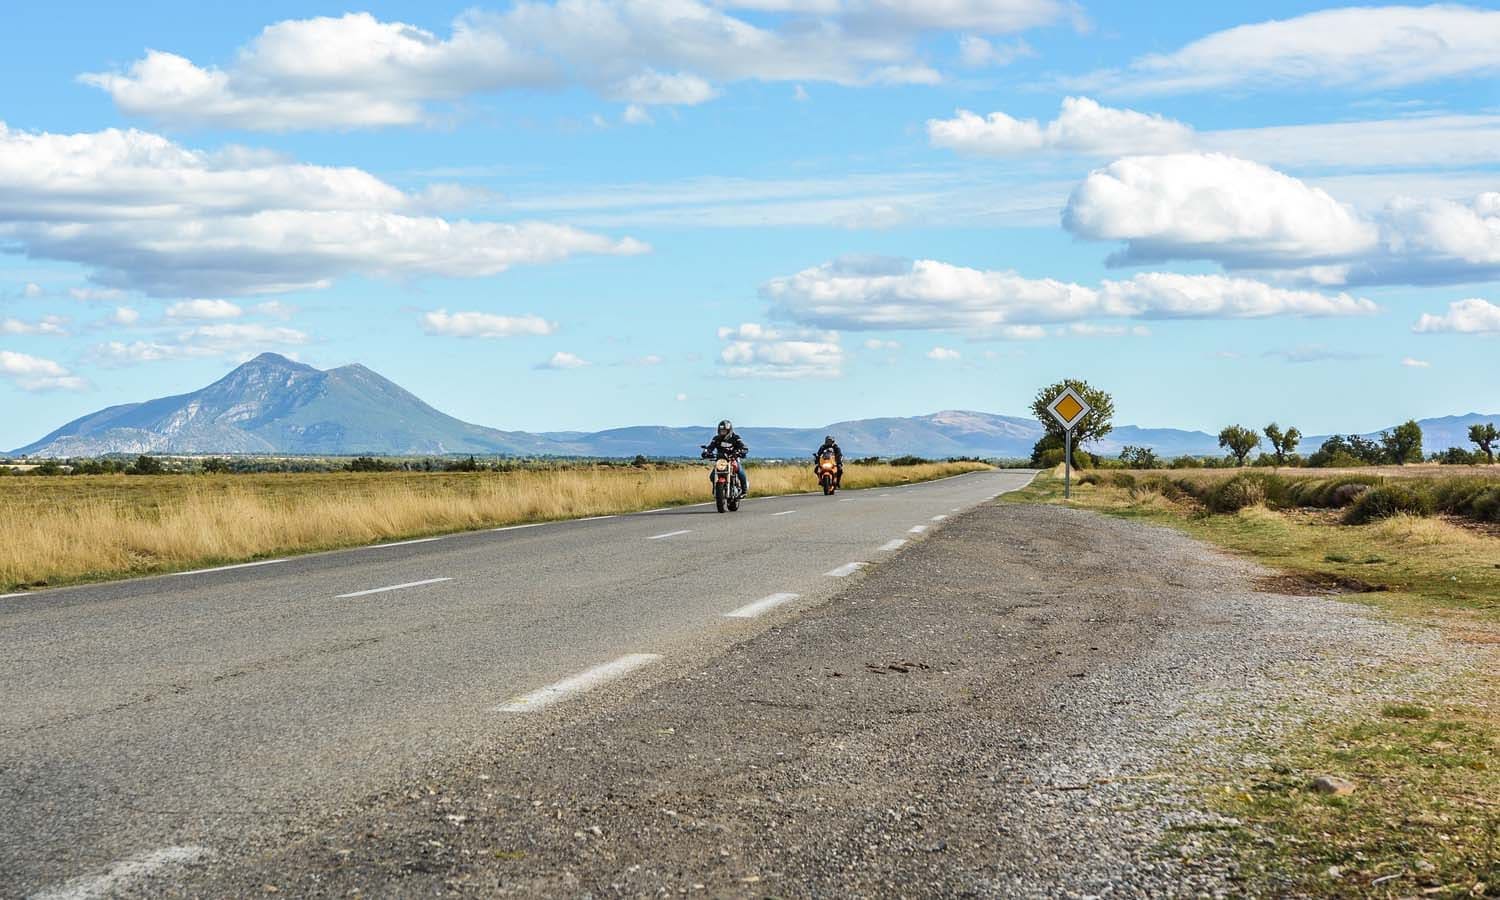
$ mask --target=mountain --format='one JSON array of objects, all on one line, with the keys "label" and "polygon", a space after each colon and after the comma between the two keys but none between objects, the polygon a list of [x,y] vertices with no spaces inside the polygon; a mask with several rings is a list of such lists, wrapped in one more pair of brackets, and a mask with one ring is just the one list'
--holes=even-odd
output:
[{"label": "mountain", "polygon": [[113,407],[78,419],[15,453],[40,456],[88,456],[109,453],[227,453],[340,454],[359,452],[384,454],[501,453],[552,453],[552,442],[526,433],[508,433],[466,423],[436,410],[402,388],[359,364],[323,371],[268,352],[240,366],[215,383],[193,393]]},{"label": "mountain", "polygon": [[[1423,453],[1440,452],[1451,447],[1458,447],[1468,450],[1475,449],[1468,437],[1469,427],[1474,424],[1494,423],[1500,428],[1500,414],[1482,414],[1472,412],[1465,414],[1416,420],[1423,431]],[[1299,449],[1304,453],[1310,453],[1317,449],[1330,435],[1317,435],[1303,438]],[[1377,441],[1380,437],[1380,431],[1366,433],[1360,436]]]},{"label": "mountain", "polygon": [[[619,457],[679,457],[696,455],[698,446],[713,434],[713,427],[634,426],[595,432],[563,431],[538,434],[497,430],[467,423],[436,410],[402,388],[359,364],[323,371],[268,352],[236,368],[221,380],[188,394],[114,407],[86,416],[13,453],[39,457],[95,456],[110,453],[347,455],[362,453],[382,455],[466,454]],[[1043,430],[1035,419],[950,409],[926,416],[842,421],[820,428],[740,428],[755,458],[790,458],[810,455],[825,434],[834,434],[850,457],[913,455],[1027,458]],[[1161,456],[1220,454],[1215,436],[1202,432],[1123,425],[1089,449],[1112,457],[1125,445],[1151,446]],[[1500,417],[1472,414],[1421,420],[1427,451],[1467,445],[1467,425]],[[1311,436],[1302,441],[1303,452],[1314,451],[1324,438]]]}]

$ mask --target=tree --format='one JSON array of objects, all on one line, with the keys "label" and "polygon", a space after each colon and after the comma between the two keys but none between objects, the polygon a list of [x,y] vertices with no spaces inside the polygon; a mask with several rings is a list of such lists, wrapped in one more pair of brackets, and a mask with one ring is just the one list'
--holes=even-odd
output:
[{"label": "tree", "polygon": [[1127,445],[1122,448],[1119,457],[1120,461],[1128,468],[1137,469],[1155,469],[1161,467],[1161,460],[1150,447]]},{"label": "tree", "polygon": [[203,459],[202,466],[203,473],[218,474],[229,472],[229,464],[225,459],[214,457]]},{"label": "tree", "polygon": [[1404,465],[1409,462],[1419,462],[1423,459],[1422,444],[1422,431],[1416,420],[1408,420],[1407,422],[1381,434],[1380,441],[1388,460],[1398,465]]},{"label": "tree", "polygon": [[1064,430],[1048,411],[1047,406],[1067,388],[1072,387],[1092,409],[1074,427],[1072,431],[1075,452],[1085,444],[1102,438],[1112,431],[1113,403],[1111,395],[1081,380],[1067,379],[1039,390],[1031,407],[1034,416],[1041,422],[1047,433],[1043,440],[1055,437],[1057,448],[1062,446]]},{"label": "tree", "polygon": [[127,471],[128,474],[143,475],[161,475],[165,470],[160,460],[148,455],[140,455]]},{"label": "tree", "polygon": [[1218,436],[1219,447],[1228,449],[1235,458],[1238,466],[1243,466],[1249,453],[1260,445],[1260,436],[1256,431],[1237,425],[1232,425],[1223,429]]},{"label": "tree", "polygon": [[1301,438],[1301,432],[1295,427],[1290,427],[1283,432],[1277,423],[1273,422],[1264,428],[1264,432],[1272,447],[1277,466],[1285,465],[1287,456],[1293,454]]},{"label": "tree", "polygon": [[1494,423],[1477,424],[1470,425],[1469,434],[1469,440],[1478,446],[1480,452],[1484,454],[1489,465],[1493,465],[1495,461],[1494,446],[1497,440],[1500,440],[1500,433]]}]

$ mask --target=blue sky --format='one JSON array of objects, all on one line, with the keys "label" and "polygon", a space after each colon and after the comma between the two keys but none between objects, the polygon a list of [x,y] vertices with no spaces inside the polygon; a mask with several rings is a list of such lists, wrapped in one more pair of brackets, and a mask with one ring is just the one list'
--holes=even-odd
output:
[{"label": "blue sky", "polygon": [[1500,11],[1466,6],[1339,8],[1297,3],[1112,5],[1041,0],[568,0],[482,6],[439,3],[71,4],[9,8],[0,52],[0,447],[19,445],[98,407],[197,389],[255,353],[273,349],[323,368],[360,361],[462,419],[511,430],[591,429],[641,423],[803,425],[959,408],[1021,414],[1039,384],[1081,376],[1114,392],[1119,422],[1198,428],[1280,419],[1312,432],[1373,429],[1403,418],[1500,409]]}]

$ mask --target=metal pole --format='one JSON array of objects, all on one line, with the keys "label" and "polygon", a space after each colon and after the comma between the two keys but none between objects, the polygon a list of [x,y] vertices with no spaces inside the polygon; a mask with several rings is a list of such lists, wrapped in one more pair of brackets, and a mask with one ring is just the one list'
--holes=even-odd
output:
[{"label": "metal pole", "polygon": [[1071,429],[1065,429],[1065,500],[1070,498],[1071,466]]}]

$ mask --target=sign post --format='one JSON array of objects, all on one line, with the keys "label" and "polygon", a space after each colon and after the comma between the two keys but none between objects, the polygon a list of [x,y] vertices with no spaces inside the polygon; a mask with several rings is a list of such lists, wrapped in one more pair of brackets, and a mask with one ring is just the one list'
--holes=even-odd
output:
[{"label": "sign post", "polygon": [[1080,394],[1071,387],[1065,387],[1063,391],[1047,405],[1048,412],[1057,420],[1064,430],[1065,444],[1065,499],[1070,499],[1071,489],[1072,440],[1074,428],[1093,410]]}]

